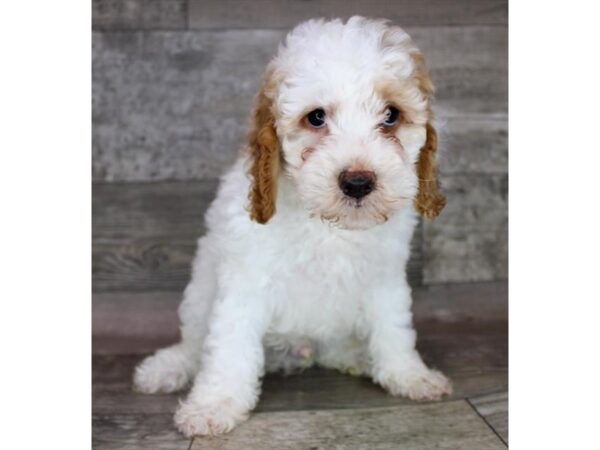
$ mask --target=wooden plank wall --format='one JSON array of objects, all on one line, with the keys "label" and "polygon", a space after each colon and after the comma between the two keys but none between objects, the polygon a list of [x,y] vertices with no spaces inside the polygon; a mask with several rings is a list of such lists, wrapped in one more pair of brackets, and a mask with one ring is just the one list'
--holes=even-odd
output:
[{"label": "wooden plank wall", "polygon": [[294,0],[131,0],[127,1],[93,0],[93,287],[95,291],[181,291],[187,280],[196,240],[203,230],[202,216],[215,191],[218,175],[233,161],[245,134],[247,115],[262,72],[289,26],[313,16],[346,17],[356,13],[386,17],[405,27],[424,52],[438,89],[437,110],[442,125],[443,161],[443,184],[448,196],[448,207],[437,221],[424,223],[416,234],[409,272],[412,284],[506,279],[507,271],[507,1],[473,0],[454,2],[447,0],[302,1]]}]

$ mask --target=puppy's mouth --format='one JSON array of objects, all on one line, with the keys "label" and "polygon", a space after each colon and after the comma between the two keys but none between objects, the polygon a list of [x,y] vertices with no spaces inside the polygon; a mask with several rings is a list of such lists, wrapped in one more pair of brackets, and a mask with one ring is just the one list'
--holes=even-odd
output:
[{"label": "puppy's mouth", "polygon": [[390,212],[368,196],[363,198],[357,199],[346,197],[340,198],[340,208],[336,208],[335,212],[324,213],[320,214],[321,220],[328,223],[335,228],[346,230],[365,230],[384,223],[388,221]]},{"label": "puppy's mouth", "polygon": [[365,203],[364,199],[358,199],[346,198],[345,201],[346,205],[350,208],[357,209],[364,208],[364,203]]},{"label": "puppy's mouth", "polygon": [[365,196],[358,198],[354,198],[346,195],[342,195],[341,202],[345,208],[356,209],[360,209],[371,208],[378,209],[377,202],[378,202],[377,197],[378,192],[375,188],[372,192]]},{"label": "puppy's mouth", "polygon": [[317,214],[323,221],[328,223],[335,228],[349,230],[365,230],[386,223],[394,214],[398,210],[411,204],[412,200],[408,197],[397,194],[392,196],[384,190],[376,189],[367,195],[359,198],[355,198],[345,195],[338,196],[337,200],[332,207],[322,210]]}]

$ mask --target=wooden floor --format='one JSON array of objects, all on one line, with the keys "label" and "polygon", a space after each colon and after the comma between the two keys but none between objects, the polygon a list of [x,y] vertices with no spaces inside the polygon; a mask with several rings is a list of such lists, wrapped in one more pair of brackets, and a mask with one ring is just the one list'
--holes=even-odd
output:
[{"label": "wooden floor", "polygon": [[[427,362],[442,371],[453,380],[454,394],[440,403],[417,403],[401,398],[393,398],[367,379],[353,377],[318,368],[293,376],[270,375],[265,378],[260,403],[248,421],[224,437],[187,439],[176,431],[172,423],[172,417],[179,399],[185,394],[149,396],[133,393],[131,389],[131,376],[134,365],[143,358],[144,354],[107,354],[106,349],[115,348],[96,343],[95,348],[102,353],[93,355],[93,447],[107,449],[395,449],[487,449],[506,448],[508,440],[508,369],[507,285],[503,282],[428,287],[415,290],[415,322],[418,333],[419,349]],[[140,347],[138,342],[129,348],[124,341],[121,347],[133,351]]]}]

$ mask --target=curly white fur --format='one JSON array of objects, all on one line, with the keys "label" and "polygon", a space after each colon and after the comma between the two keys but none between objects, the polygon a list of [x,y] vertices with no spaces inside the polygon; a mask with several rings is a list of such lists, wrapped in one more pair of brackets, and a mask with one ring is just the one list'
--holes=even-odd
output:
[{"label": "curly white fur", "polygon": [[[251,181],[247,174],[248,156],[242,156],[222,180],[217,196],[206,216],[208,233],[199,240],[191,278],[179,310],[182,341],[147,358],[135,371],[134,382],[136,390],[147,393],[178,391],[193,381],[192,390],[175,415],[176,426],[187,436],[225,433],[246,418],[257,402],[264,370],[299,370],[315,363],[354,374],[368,375],[394,395],[404,395],[414,399],[437,399],[451,391],[447,378],[425,366],[415,348],[416,336],[412,326],[410,290],[404,273],[416,216],[411,205],[419,184],[414,166],[424,142],[428,105],[413,78],[415,64],[409,54],[416,49],[403,31],[384,22],[356,17],[347,22],[312,20],[291,31],[271,65],[281,78],[273,103],[277,113],[277,131],[284,163],[278,189],[277,212],[265,226],[251,221],[246,207]],[[387,103],[376,87],[392,79],[402,83],[403,113],[409,117],[392,138],[382,135],[378,127]],[[360,202],[345,197],[336,183],[341,170],[356,166],[369,169],[377,175],[377,188]],[[314,107],[328,108],[327,135],[300,126],[298,118]],[[384,39],[394,45],[381,46]]]}]

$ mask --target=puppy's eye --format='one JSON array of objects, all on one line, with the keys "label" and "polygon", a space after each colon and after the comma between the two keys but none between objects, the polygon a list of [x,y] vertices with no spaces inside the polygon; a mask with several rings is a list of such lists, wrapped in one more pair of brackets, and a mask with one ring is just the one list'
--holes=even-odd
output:
[{"label": "puppy's eye", "polygon": [[319,108],[312,111],[306,116],[309,123],[312,127],[316,128],[320,128],[324,126],[325,125],[325,121],[326,115],[324,110]]},{"label": "puppy's eye", "polygon": [[400,113],[398,109],[392,106],[390,106],[386,109],[385,114],[385,118],[381,125],[381,126],[386,127],[391,127],[397,124],[400,117]]}]

